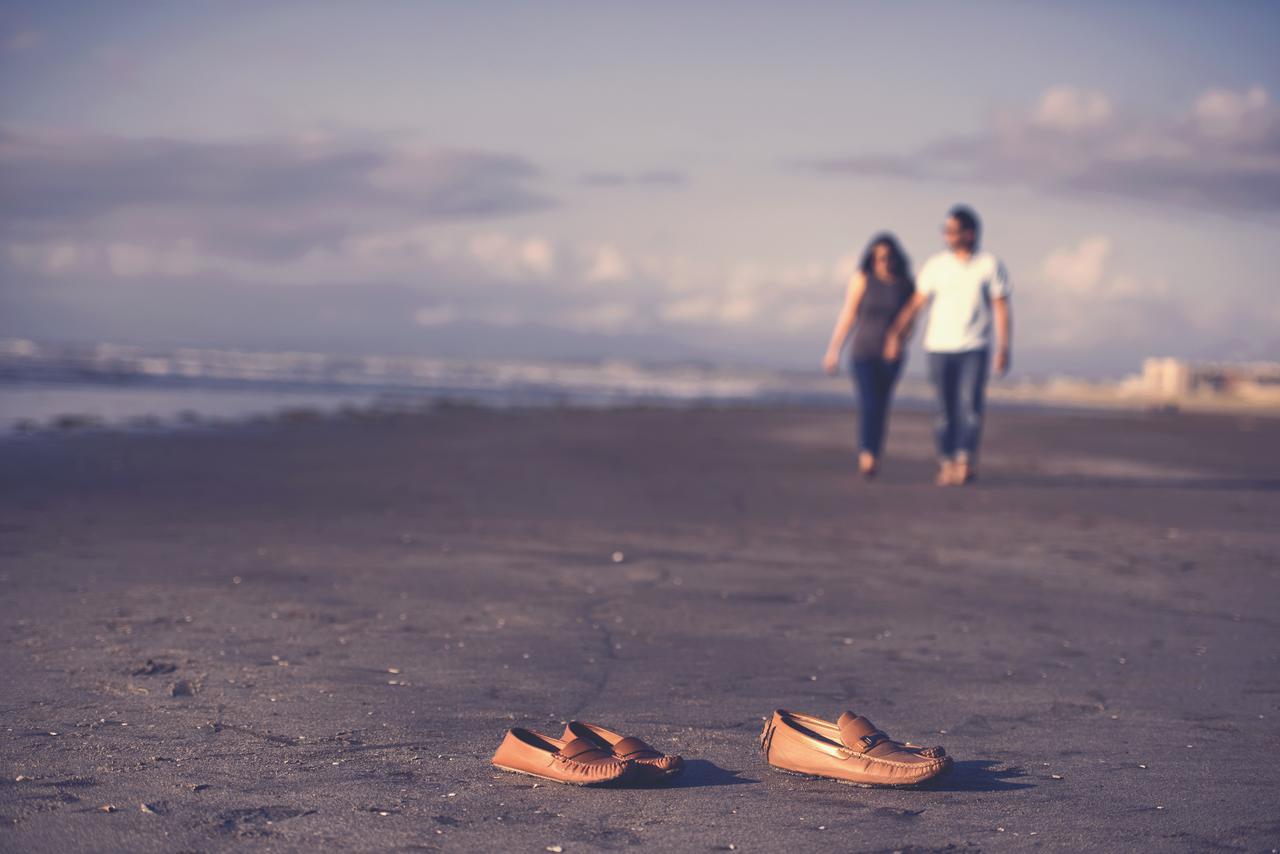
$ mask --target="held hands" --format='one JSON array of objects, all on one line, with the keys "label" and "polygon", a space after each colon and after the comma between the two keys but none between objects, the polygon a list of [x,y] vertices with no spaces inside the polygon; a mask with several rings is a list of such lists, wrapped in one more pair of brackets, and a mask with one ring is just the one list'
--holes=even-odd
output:
[{"label": "held hands", "polygon": [[886,336],[883,351],[883,356],[886,361],[893,362],[898,360],[901,355],[902,343],[901,336],[890,331]]}]

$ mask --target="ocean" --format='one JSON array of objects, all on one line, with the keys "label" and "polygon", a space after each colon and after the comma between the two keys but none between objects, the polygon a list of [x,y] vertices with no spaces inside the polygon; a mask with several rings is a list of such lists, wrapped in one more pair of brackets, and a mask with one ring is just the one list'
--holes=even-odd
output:
[{"label": "ocean", "polygon": [[[342,410],[416,409],[447,403],[489,406],[574,406],[583,407],[751,405],[851,406],[852,395],[848,379],[797,372],[739,369],[705,365],[642,365],[630,362],[464,361],[418,358],[182,348],[168,351],[114,344],[56,345],[11,338],[0,342],[0,429],[25,431],[94,426],[155,428],[278,416],[331,413]],[[901,397],[908,401],[925,396],[907,380]]]}]

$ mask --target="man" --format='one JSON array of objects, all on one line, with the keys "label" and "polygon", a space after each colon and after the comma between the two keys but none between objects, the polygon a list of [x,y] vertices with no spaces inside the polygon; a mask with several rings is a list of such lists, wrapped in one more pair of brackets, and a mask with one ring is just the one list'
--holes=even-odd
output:
[{"label": "man", "polygon": [[975,212],[962,204],[950,209],[942,231],[948,250],[929,258],[918,276],[916,293],[896,317],[885,338],[885,359],[896,360],[900,355],[905,331],[926,304],[933,303],[924,340],[930,380],[936,392],[939,410],[936,432],[940,466],[937,481],[939,485],[963,485],[974,478],[983,417],[985,388],[993,343],[997,376],[1003,376],[1010,368],[1011,324],[1009,300],[1010,286],[1004,266],[992,253],[979,251],[980,224]]}]

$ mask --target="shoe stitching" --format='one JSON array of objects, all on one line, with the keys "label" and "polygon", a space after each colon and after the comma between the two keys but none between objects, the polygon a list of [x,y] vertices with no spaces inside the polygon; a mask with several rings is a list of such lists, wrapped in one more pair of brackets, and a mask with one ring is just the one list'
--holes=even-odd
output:
[{"label": "shoe stitching", "polygon": [[569,770],[581,773],[593,774],[603,771],[609,773],[615,772],[622,773],[626,772],[627,765],[625,761],[606,760],[590,763],[585,763],[556,754],[553,758],[553,762],[562,764]]},{"label": "shoe stitching", "polygon": [[776,726],[775,722],[771,719],[765,724],[760,737],[760,746],[762,751],[766,757],[770,754],[772,740]]},{"label": "shoe stitching", "polygon": [[[940,766],[945,763],[945,758],[933,759],[923,763],[907,762],[887,759],[873,756],[853,750],[844,746],[832,743],[832,747],[842,760],[847,760],[852,758],[861,759],[874,764],[896,768],[925,770]],[[809,749],[821,753],[830,753],[815,746],[812,739],[796,732],[795,737]]]},{"label": "shoe stitching", "polygon": [[872,756],[845,748],[839,747],[839,751],[845,755],[843,759],[858,758],[874,763],[887,765],[893,767],[915,769],[928,769],[943,764],[943,759],[932,759],[928,762],[922,763],[904,762]]}]

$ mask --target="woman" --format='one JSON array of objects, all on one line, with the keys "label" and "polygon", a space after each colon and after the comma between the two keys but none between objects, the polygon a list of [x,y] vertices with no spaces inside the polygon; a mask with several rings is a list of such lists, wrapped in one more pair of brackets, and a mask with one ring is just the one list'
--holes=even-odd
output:
[{"label": "woman", "polygon": [[882,448],[892,392],[902,365],[901,356],[891,361],[884,358],[886,332],[902,308],[914,294],[914,286],[907,258],[893,235],[882,232],[873,238],[864,253],[859,266],[848,283],[845,302],[835,325],[823,364],[825,371],[833,375],[837,372],[841,352],[852,329],[851,365],[859,396],[861,429],[859,468],[865,478],[875,477]]}]

